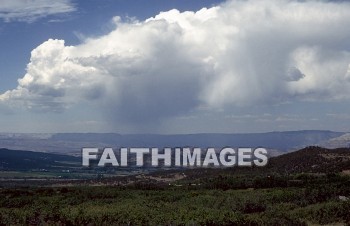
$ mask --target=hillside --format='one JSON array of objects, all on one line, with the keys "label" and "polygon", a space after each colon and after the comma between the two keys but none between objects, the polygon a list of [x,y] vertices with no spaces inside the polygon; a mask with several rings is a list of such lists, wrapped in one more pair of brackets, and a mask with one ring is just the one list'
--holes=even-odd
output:
[{"label": "hillside", "polygon": [[[133,175],[120,177],[110,177],[85,180],[1,180],[0,188],[0,225],[49,225],[53,222],[69,225],[125,225],[129,224],[140,225],[185,225],[189,224],[200,225],[348,225],[350,221],[349,215],[350,203],[350,177],[342,174],[318,174],[322,172],[342,171],[349,169],[350,149],[337,149],[333,150],[316,147],[309,147],[295,152],[272,158],[268,167],[260,168],[231,168],[221,169],[199,168],[192,170],[171,170],[146,174]],[[57,164],[56,158],[75,160],[71,157],[31,152],[12,151],[0,148],[1,160],[14,158],[16,160],[25,161],[30,159],[33,164]],[[297,172],[316,172],[316,174],[301,174]],[[287,171],[296,174],[280,175]]]},{"label": "hillside", "polygon": [[[311,172],[338,172],[346,170],[350,170],[350,148],[327,149],[325,148],[314,146],[310,146],[297,151],[270,158],[267,166],[263,168],[257,168],[253,170],[262,171],[272,171],[282,173]],[[5,170],[23,170],[44,169],[48,169],[60,167],[67,167],[73,165],[81,165],[81,158],[72,156],[48,153],[18,150],[0,149],[0,169]],[[238,168],[236,167],[229,170],[249,171],[253,169],[250,168]]]},{"label": "hillside", "polygon": [[16,171],[23,170],[45,170],[57,168],[67,167],[71,167],[78,164],[80,165],[81,159],[77,157],[62,155],[46,153],[39,152],[25,151],[18,150],[0,149],[0,170],[12,170]]},{"label": "hillside", "polygon": [[284,173],[309,172],[319,173],[336,172],[340,172],[350,170],[350,148],[345,148],[329,149],[313,146],[311,146],[298,151],[289,153],[279,156],[270,159],[268,166],[268,168],[276,172]]},{"label": "hillside", "polygon": [[[325,148],[314,146],[310,146],[297,151],[270,158],[266,167],[245,167],[219,168],[199,168],[188,170],[186,170],[187,180],[196,180],[202,178],[214,178],[222,176],[235,177],[242,175],[250,177],[273,175],[285,175],[303,173],[314,173],[318,174],[331,173],[342,173],[349,174],[350,170],[350,148],[327,149]],[[166,172],[157,172],[158,175],[165,176],[172,171]],[[174,169],[173,173],[179,172]]]}]

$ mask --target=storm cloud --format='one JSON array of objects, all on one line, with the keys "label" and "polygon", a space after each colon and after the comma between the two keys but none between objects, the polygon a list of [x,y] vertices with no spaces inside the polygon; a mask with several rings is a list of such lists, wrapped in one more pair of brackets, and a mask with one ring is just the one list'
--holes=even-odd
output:
[{"label": "storm cloud", "polygon": [[77,104],[89,103],[105,112],[106,116],[117,120],[136,123],[145,123],[180,115],[199,109],[225,109],[240,106],[248,106],[262,103],[273,104],[291,101],[310,101],[350,99],[350,22],[350,4],[346,2],[250,0],[251,1],[229,1],[211,8],[204,8],[196,12],[180,12],[176,9],[161,13],[144,21],[132,20],[124,20],[119,17],[113,18],[115,29],[103,36],[85,39],[81,44],[74,46],[66,46],[64,40],[49,39],[32,51],[25,75],[18,82],[18,87],[0,95],[0,102],[10,106],[20,106],[35,111],[47,111],[62,112]]}]

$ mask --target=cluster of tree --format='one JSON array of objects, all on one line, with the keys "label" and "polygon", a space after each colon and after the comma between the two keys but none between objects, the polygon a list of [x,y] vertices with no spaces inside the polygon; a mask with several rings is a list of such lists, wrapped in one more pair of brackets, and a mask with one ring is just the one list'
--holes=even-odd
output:
[{"label": "cluster of tree", "polygon": [[[350,177],[333,174],[320,177],[312,174],[298,174],[285,178],[281,176],[270,178],[270,185],[262,178],[256,178],[252,180],[247,176],[242,175],[236,179],[225,176],[214,178],[208,178],[208,186],[195,186],[188,184],[181,187],[168,186],[160,187],[156,184],[136,183],[127,187],[123,186],[112,187],[106,186],[48,188],[32,188],[0,189],[0,224],[9,225],[17,224],[30,225],[39,225],[43,224],[56,225],[130,225],[183,225],[187,224],[202,225],[304,225],[308,222],[320,224],[341,223],[350,223],[350,201],[341,201],[338,196],[350,197]],[[244,184],[248,182],[259,186],[246,189],[226,189],[227,184],[239,183]],[[285,186],[289,179],[304,181],[300,186]]]}]

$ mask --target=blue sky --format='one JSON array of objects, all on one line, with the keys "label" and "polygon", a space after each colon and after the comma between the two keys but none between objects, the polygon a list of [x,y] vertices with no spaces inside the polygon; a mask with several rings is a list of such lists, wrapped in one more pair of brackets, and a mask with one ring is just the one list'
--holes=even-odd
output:
[{"label": "blue sky", "polygon": [[4,0],[0,7],[0,132],[108,132],[131,133],[195,133],[218,132],[228,133],[318,129],[341,131],[349,131],[350,113],[350,30],[350,4],[346,2],[253,0],[249,1],[141,0],[137,1],[109,0],[30,0]]}]

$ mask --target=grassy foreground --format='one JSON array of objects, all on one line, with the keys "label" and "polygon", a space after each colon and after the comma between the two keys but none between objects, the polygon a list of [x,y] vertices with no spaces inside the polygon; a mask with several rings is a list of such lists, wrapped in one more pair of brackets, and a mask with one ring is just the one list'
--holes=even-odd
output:
[{"label": "grassy foreground", "polygon": [[322,187],[308,188],[279,188],[232,190],[205,189],[188,187],[153,190],[144,190],[128,188],[90,186],[90,187],[36,188],[0,189],[0,223],[7,225],[98,225],[212,225],[295,225],[340,223],[350,224],[350,201],[340,201],[337,195],[337,188],[333,186],[326,188]]}]

